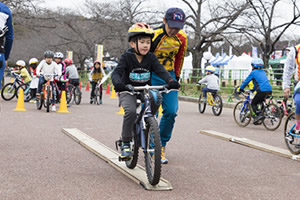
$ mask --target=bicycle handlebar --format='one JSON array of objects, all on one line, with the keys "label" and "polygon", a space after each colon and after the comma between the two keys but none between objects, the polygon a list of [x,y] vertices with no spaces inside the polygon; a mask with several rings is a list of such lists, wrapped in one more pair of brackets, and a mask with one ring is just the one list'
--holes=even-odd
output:
[{"label": "bicycle handlebar", "polygon": [[131,95],[138,94],[139,92],[137,91],[141,91],[144,90],[148,91],[152,89],[157,89],[162,91],[158,91],[161,93],[168,93],[172,91],[180,91],[177,89],[168,89],[168,85],[154,86],[147,85],[143,86],[133,86],[129,84],[130,85],[126,85],[127,91],[124,91],[120,92],[120,94],[125,93],[127,93]]}]

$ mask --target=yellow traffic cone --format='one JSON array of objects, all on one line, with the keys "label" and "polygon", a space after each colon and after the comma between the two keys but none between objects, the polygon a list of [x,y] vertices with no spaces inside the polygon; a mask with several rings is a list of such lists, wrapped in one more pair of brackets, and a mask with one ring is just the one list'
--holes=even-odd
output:
[{"label": "yellow traffic cone", "polygon": [[112,93],[110,97],[110,98],[115,99],[116,97],[116,93],[114,89],[114,87],[112,87]]},{"label": "yellow traffic cone", "polygon": [[124,110],[122,106],[120,106],[120,111],[116,113],[118,114],[123,115],[125,114]]},{"label": "yellow traffic cone", "polygon": [[17,104],[16,109],[13,110],[15,111],[27,111],[24,106],[24,92],[22,88],[19,89],[19,94]]},{"label": "yellow traffic cone", "polygon": [[164,115],[162,114],[163,108],[162,110],[162,105],[160,105],[159,110],[159,116],[160,116]]},{"label": "yellow traffic cone", "polygon": [[10,82],[13,83],[14,81],[14,80],[11,76]]},{"label": "yellow traffic cone", "polygon": [[62,91],[62,93],[61,97],[59,111],[58,109],[57,113],[70,113],[67,109],[66,95],[65,91]]}]

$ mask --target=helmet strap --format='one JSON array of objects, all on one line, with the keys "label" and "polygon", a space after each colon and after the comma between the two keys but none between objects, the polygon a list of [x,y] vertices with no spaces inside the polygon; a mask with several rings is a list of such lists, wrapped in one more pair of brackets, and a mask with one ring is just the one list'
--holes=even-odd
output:
[{"label": "helmet strap", "polygon": [[135,51],[137,55],[141,56],[140,51],[139,53],[138,42],[138,38],[137,36],[135,40],[136,44],[136,51]]}]

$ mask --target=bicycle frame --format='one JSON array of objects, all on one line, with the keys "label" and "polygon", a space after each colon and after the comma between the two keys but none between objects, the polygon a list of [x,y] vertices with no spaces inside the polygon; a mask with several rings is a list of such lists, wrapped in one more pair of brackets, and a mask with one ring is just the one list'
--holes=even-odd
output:
[{"label": "bicycle frame", "polygon": [[211,92],[207,92],[207,100],[210,106],[215,106],[214,98]]},{"label": "bicycle frame", "polygon": [[296,126],[296,122],[289,131],[289,134],[293,136],[294,137],[300,138],[300,135],[295,134],[292,132],[293,128],[294,130]]}]

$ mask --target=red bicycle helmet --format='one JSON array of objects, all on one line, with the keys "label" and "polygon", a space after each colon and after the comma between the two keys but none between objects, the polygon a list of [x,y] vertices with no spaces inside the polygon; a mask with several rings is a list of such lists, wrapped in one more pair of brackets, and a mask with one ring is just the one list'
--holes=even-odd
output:
[{"label": "red bicycle helmet", "polygon": [[63,61],[68,65],[72,65],[73,63],[72,59],[68,58],[67,58]]}]

